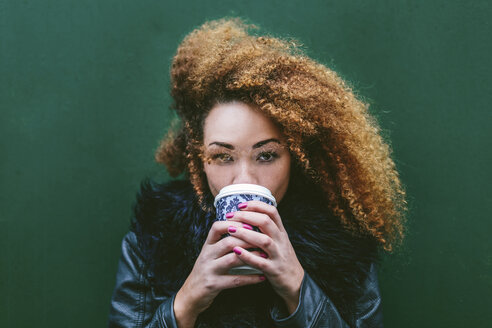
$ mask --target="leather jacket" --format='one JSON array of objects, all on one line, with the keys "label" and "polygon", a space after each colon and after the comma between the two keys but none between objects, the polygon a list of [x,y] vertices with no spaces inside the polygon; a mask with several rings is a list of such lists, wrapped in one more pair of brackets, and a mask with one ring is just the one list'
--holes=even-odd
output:
[{"label": "leather jacket", "polygon": [[[325,219],[324,212],[310,207],[308,199],[301,199],[299,194],[295,196],[302,207],[278,207],[292,244],[305,271],[301,286],[298,308],[289,316],[285,305],[280,298],[263,303],[265,320],[261,325],[252,319],[248,321],[256,312],[248,312],[249,303],[236,305],[236,311],[247,313],[245,321],[219,321],[205,327],[253,327],[262,326],[315,328],[320,327],[383,327],[381,301],[377,277],[375,252],[371,243],[350,236],[333,220]],[[122,242],[122,252],[117,269],[116,282],[110,305],[109,327],[178,327],[174,315],[173,304],[175,295],[194,264],[193,256],[185,266],[186,259],[180,249],[190,249],[196,242],[185,245],[186,240],[204,240],[214,219],[205,217],[200,210],[193,210],[192,192],[189,186],[176,183],[170,186],[143,186],[135,211],[135,216],[130,232],[125,235]],[[238,295],[246,295],[248,290],[235,288],[221,292],[214,302],[220,311],[214,313],[214,303],[207,311],[213,318],[221,315],[230,302],[226,299],[218,299],[230,292],[239,292],[231,299],[238,300]],[[187,238],[179,239],[178,227],[189,226],[195,233],[193,239],[187,232]],[[155,258],[164,258],[161,272],[156,265],[152,271],[152,263]],[[319,232],[306,240],[306,228]],[[156,282],[155,276],[163,277],[161,289]],[[260,284],[239,288],[266,288]],[[150,233],[158,231],[159,235],[146,236],[145,229]],[[159,246],[149,243],[158,239],[163,244]],[[194,256],[198,255],[200,248],[196,248]],[[204,227],[199,234],[197,227]],[[162,221],[155,225],[161,215]],[[253,292],[262,293],[263,289]],[[283,204],[295,204],[290,201]],[[196,327],[203,327],[197,322]]]},{"label": "leather jacket", "polygon": [[[116,284],[111,301],[109,320],[109,327],[162,328],[177,328],[173,307],[175,293],[167,295],[158,295],[154,293],[149,284],[144,273],[145,265],[138,247],[134,232],[129,232],[124,238],[122,244],[122,253],[119,263],[116,278]],[[273,306],[270,313],[276,327],[297,327],[301,328],[330,327],[350,327],[340,316],[335,306],[310,277],[306,271],[301,286],[299,304],[296,310],[290,316],[286,316],[285,309],[278,305]],[[369,276],[364,283],[365,295],[357,302],[355,309],[357,316],[354,327],[383,327],[382,320],[381,300],[378,285],[376,267],[372,264]]]}]

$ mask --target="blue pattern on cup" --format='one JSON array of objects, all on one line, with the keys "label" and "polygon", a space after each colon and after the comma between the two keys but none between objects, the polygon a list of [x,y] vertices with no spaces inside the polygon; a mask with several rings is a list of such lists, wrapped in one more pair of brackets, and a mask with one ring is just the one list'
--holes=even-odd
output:
[{"label": "blue pattern on cup", "polygon": [[238,205],[241,203],[253,200],[256,200],[264,202],[270,205],[273,205],[273,202],[269,199],[265,197],[257,195],[251,194],[233,194],[233,195],[222,197],[217,203],[216,208],[217,220],[226,220],[225,216],[227,213],[234,212],[239,210]]},{"label": "blue pattern on cup", "polygon": [[[249,201],[256,200],[264,202],[273,206],[273,202],[269,199],[265,197],[253,194],[233,194],[231,195],[222,197],[217,201],[216,206],[216,210],[217,220],[226,220],[226,214],[230,212],[234,212],[239,211],[238,204]],[[230,269],[229,274],[261,274],[261,271],[248,265],[244,265]],[[257,226],[253,226],[253,231],[261,232]],[[255,250],[261,250],[258,248],[252,248],[254,249],[249,249],[250,251]],[[224,237],[229,235],[227,232]]]}]

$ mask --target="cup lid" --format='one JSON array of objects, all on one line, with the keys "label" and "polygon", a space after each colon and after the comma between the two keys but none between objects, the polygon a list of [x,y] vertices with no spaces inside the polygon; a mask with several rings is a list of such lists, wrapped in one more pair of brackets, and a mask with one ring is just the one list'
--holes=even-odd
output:
[{"label": "cup lid", "polygon": [[260,185],[252,184],[234,184],[223,187],[215,197],[214,204],[215,207],[219,199],[229,195],[238,194],[252,194],[264,197],[268,199],[272,202],[275,207],[277,206],[275,198],[272,194],[269,189]]}]

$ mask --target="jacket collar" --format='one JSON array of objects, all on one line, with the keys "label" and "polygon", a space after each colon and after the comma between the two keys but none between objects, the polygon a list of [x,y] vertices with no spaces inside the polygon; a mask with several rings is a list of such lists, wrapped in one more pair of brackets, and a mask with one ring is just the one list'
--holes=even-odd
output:
[{"label": "jacket collar", "polygon": [[[368,272],[371,263],[378,260],[377,242],[370,237],[356,236],[344,229],[339,220],[332,216],[323,207],[323,200],[319,197],[321,193],[314,186],[290,188],[278,206],[278,210],[297,256],[303,268],[342,312],[349,311],[348,307],[360,294],[359,286]],[[178,180],[161,184],[144,179],[135,205],[131,228],[136,234],[144,259],[148,265],[147,274],[152,287],[157,291],[168,294],[178,291],[191,271],[215,218],[215,212],[204,212],[198,204],[196,196],[190,183]],[[242,320],[252,326],[261,326],[260,321],[269,327],[267,311],[272,302],[279,300],[270,285],[266,283],[225,290],[220,293],[211,307],[200,316],[200,322],[204,323],[208,322],[213,326],[227,326],[226,322],[231,322],[232,327]],[[211,204],[214,200],[209,194],[205,200]],[[250,320],[257,320],[256,324]]]}]

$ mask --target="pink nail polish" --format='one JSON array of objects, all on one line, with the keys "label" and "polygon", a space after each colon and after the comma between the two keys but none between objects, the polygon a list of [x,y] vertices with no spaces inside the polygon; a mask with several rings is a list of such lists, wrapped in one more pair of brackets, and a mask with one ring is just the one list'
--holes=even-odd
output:
[{"label": "pink nail polish", "polygon": [[261,276],[259,277],[261,281],[263,281],[267,278],[265,276]]},{"label": "pink nail polish", "polygon": [[250,230],[253,230],[253,227],[251,225],[247,224],[244,223],[243,226],[243,228]]},{"label": "pink nail polish", "polygon": [[238,206],[239,209],[243,209],[247,207],[247,203],[239,203]]},{"label": "pink nail polish", "polygon": [[226,214],[226,218],[233,218],[234,217],[234,213],[232,212],[230,212]]},{"label": "pink nail polish", "polygon": [[267,254],[262,252],[260,254],[261,257],[266,258],[267,258]]},{"label": "pink nail polish", "polygon": [[237,255],[241,255],[241,251],[236,247],[234,247],[233,250]]},{"label": "pink nail polish", "polygon": [[228,229],[228,231],[233,233],[236,232],[236,228],[232,226],[231,225]]}]

